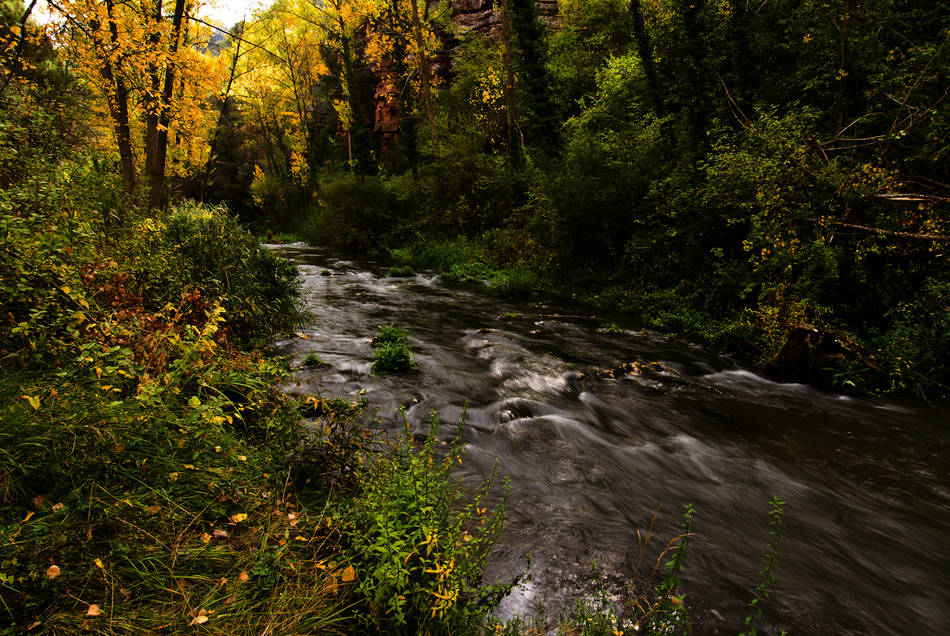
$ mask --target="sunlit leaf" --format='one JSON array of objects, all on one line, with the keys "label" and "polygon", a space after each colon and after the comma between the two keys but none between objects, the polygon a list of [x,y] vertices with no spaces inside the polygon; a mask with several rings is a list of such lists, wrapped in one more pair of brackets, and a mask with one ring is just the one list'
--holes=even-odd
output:
[{"label": "sunlit leaf", "polygon": [[53,579],[60,575],[61,570],[58,566],[54,564],[49,567],[46,571],[46,575],[49,579]]},{"label": "sunlit leaf", "polygon": [[352,566],[348,566],[343,572],[341,576],[341,581],[345,583],[355,580],[356,576],[355,570]]},{"label": "sunlit leaf", "polygon": [[247,519],[248,515],[243,513],[239,513],[231,516],[230,519],[233,523],[239,523]]},{"label": "sunlit leaf", "polygon": [[89,617],[98,617],[101,613],[100,609],[98,605],[92,604],[88,608],[85,615]]}]

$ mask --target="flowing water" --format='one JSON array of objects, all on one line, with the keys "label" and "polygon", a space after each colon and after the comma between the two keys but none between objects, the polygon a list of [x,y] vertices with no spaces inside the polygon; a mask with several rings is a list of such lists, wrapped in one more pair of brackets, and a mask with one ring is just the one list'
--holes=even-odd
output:
[{"label": "flowing water", "polygon": [[[483,285],[447,282],[428,272],[405,278],[387,277],[389,263],[295,244],[278,249],[301,266],[305,299],[315,318],[300,337],[280,343],[300,360],[313,350],[332,368],[295,371],[303,390],[350,398],[363,389],[386,421],[406,406],[410,421],[421,424],[434,409],[448,422],[457,422],[466,406],[465,457],[459,475],[475,483],[496,470],[511,479],[506,527],[488,567],[489,579],[510,578],[523,571],[531,554],[531,577],[497,609],[502,616],[551,611],[592,591],[592,560],[609,584],[618,585],[632,576],[640,551],[639,543],[659,507],[649,558],[679,532],[684,503],[696,508],[684,579],[696,634],[738,633],[769,544],[769,500],[775,496],[786,502],[782,551],[760,633],[821,634],[950,634],[950,409],[850,398],[798,384],[777,383],[727,357],[635,328],[608,334],[592,311],[563,301],[523,302],[494,298]],[[403,376],[371,376],[371,337],[384,322],[411,329],[409,344],[419,365]]]}]

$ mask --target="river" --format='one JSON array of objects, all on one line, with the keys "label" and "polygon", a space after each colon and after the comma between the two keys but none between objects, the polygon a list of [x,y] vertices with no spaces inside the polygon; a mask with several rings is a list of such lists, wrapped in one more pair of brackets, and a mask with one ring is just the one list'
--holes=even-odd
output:
[{"label": "river", "polygon": [[[387,277],[390,262],[295,244],[275,248],[301,267],[304,299],[313,313],[313,323],[279,346],[300,360],[313,350],[332,367],[294,371],[302,390],[352,398],[362,389],[384,419],[392,419],[402,405],[417,424],[434,408],[447,423],[457,422],[466,404],[465,455],[458,477],[477,483],[494,468],[511,479],[506,526],[485,575],[492,580],[520,574],[531,554],[531,578],[501,604],[500,616],[549,612],[592,592],[592,560],[609,585],[618,586],[632,574],[640,549],[638,540],[656,519],[649,555],[678,533],[685,503],[696,509],[684,578],[695,634],[738,633],[769,544],[769,500],[776,496],[785,502],[784,535],[772,595],[758,629],[760,634],[950,634],[950,409],[842,396],[805,385],[775,382],[728,357],[623,323],[623,317],[608,316],[625,329],[610,334],[592,309],[553,299],[519,301],[494,297],[482,284],[445,281],[429,271],[406,278]],[[418,365],[407,374],[388,377],[371,376],[371,338],[384,322],[410,330],[409,344]]]}]

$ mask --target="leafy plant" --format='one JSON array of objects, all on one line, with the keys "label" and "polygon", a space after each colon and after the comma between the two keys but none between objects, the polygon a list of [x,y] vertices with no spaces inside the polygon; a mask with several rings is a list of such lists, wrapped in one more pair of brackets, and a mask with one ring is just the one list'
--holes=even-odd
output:
[{"label": "leafy plant", "polygon": [[437,439],[441,421],[433,411],[424,441],[417,445],[406,421],[402,434],[390,444],[366,455],[360,481],[362,490],[354,497],[349,513],[352,530],[352,561],[356,568],[357,586],[367,608],[364,620],[368,627],[383,633],[448,634],[483,620],[503,589],[480,586],[481,570],[504,521],[504,498],[491,512],[486,502],[493,477],[477,489],[467,494],[451,478],[452,465],[462,460],[460,434],[450,444]]},{"label": "leafy plant", "polygon": [[416,364],[407,344],[408,333],[395,325],[379,325],[377,336],[371,341],[374,349],[374,357],[371,369],[374,374],[381,375],[404,372]]},{"label": "leafy plant", "polygon": [[401,266],[392,266],[389,270],[387,274],[390,277],[410,277],[414,276],[414,272],[411,266],[407,265]]},{"label": "leafy plant", "polygon": [[314,352],[310,352],[305,358],[303,362],[304,366],[312,367],[316,367],[323,368],[329,366],[318,354]]},{"label": "leafy plant", "polygon": [[783,528],[784,524],[782,519],[784,502],[775,497],[770,502],[771,507],[770,516],[770,530],[769,534],[773,537],[766,554],[767,562],[763,571],[759,573],[762,579],[754,591],[755,597],[748,603],[751,610],[750,614],[743,621],[745,628],[738,636],[755,636],[757,632],[752,624],[762,616],[762,606],[770,597],[769,586],[775,582],[774,568],[777,567]]}]

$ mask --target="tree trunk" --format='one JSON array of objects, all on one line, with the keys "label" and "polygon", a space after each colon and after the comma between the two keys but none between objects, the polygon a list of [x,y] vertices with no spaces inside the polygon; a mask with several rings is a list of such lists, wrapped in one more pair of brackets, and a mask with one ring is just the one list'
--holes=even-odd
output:
[{"label": "tree trunk", "polygon": [[120,166],[123,183],[123,192],[126,205],[136,204],[136,173],[131,135],[128,100],[129,91],[122,76],[117,72],[112,63],[111,48],[118,44],[119,34],[113,15],[114,4],[113,0],[106,0],[108,22],[108,43],[103,39],[102,24],[97,20],[91,20],[90,27],[99,62],[99,71],[106,85],[107,100],[120,157]]},{"label": "tree trunk", "polygon": [[[177,52],[181,35],[186,3],[185,0],[176,0],[172,23],[171,41],[169,45],[169,60],[166,64],[161,94],[158,98],[157,111],[157,119],[154,145],[146,148],[147,154],[146,168],[149,185],[149,210],[162,208],[163,201],[168,139],[168,129],[170,122],[170,105],[173,95],[175,79],[175,56]],[[161,0],[156,0],[160,7]]]}]

